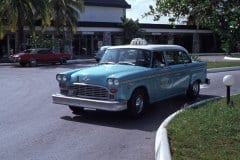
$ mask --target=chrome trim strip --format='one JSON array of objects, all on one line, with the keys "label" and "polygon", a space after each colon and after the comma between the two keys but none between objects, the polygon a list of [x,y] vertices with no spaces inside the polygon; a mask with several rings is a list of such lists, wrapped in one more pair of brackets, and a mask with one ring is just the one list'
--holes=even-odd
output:
[{"label": "chrome trim strip", "polygon": [[82,86],[80,85],[87,86],[91,86],[96,87],[105,88],[106,90],[110,90],[108,88],[100,85],[96,85],[84,83],[73,83],[73,85],[78,85]]},{"label": "chrome trim strip", "polygon": [[73,97],[65,96],[61,94],[53,94],[52,97],[53,103],[65,105],[70,105],[82,108],[87,108],[103,110],[110,111],[119,111],[126,110],[127,108],[127,102],[112,101],[96,100],[83,98]]}]

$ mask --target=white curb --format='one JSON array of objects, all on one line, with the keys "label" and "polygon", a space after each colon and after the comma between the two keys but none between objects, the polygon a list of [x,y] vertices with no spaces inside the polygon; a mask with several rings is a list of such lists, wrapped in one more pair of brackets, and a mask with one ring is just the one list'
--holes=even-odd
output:
[{"label": "white curb", "polygon": [[171,155],[169,143],[168,139],[167,130],[166,128],[169,123],[175,116],[183,111],[187,108],[192,108],[210,101],[216,100],[221,98],[223,97],[216,97],[214,98],[213,98],[201,101],[193,104],[172,114],[164,120],[158,129],[156,134],[155,143],[155,160],[171,160]]},{"label": "white curb", "polygon": [[240,58],[235,57],[231,57],[225,56],[224,59],[229,60],[234,60],[239,61],[240,59]]}]

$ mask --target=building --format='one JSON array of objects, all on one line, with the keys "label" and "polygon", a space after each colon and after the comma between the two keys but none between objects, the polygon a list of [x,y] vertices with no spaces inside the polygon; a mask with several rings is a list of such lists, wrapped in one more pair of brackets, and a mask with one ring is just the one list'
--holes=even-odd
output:
[{"label": "building", "polygon": [[[71,43],[67,46],[65,46],[64,50],[73,53],[77,55],[82,54],[93,54],[100,46],[105,45],[118,45],[123,44],[123,28],[121,22],[121,17],[126,16],[126,10],[131,8],[131,5],[124,0],[100,0],[84,0],[85,4],[84,12],[80,13],[79,21],[76,34],[71,36],[66,36]],[[214,35],[211,31],[205,29],[201,29],[197,30],[194,26],[181,25],[177,25],[173,27],[172,25],[154,24],[140,24],[140,26],[145,32],[145,37],[149,43],[172,44],[178,44],[183,46],[191,52],[195,53],[202,52],[211,52],[218,51],[218,44],[216,39]],[[15,38],[14,34],[8,34],[4,39],[0,41],[0,57],[9,52],[11,48],[15,48]],[[45,31],[45,36],[51,39],[55,39],[60,37],[54,37],[53,33],[53,29],[51,27]],[[30,45],[30,36],[26,28],[25,39],[25,47]],[[60,49],[60,47],[56,48],[54,49]]]}]

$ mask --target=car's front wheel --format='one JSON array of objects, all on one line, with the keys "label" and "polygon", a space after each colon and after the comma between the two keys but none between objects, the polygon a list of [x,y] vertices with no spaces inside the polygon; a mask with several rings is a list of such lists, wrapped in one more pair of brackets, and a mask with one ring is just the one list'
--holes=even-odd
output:
[{"label": "car's front wheel", "polygon": [[189,86],[187,93],[187,97],[191,99],[191,100],[195,100],[199,95],[200,89],[200,85],[199,81],[195,81],[192,85]]},{"label": "car's front wheel", "polygon": [[82,108],[74,106],[69,106],[70,110],[74,111],[72,112],[73,114],[80,115],[84,113],[84,108]]},{"label": "car's front wheel", "polygon": [[23,67],[27,66],[26,65],[26,63],[22,62],[20,62],[20,65]]},{"label": "car's front wheel", "polygon": [[148,104],[147,96],[146,92],[142,89],[137,89],[132,95],[129,101],[128,100],[127,110],[130,116],[134,118],[138,118],[139,117],[144,113],[145,109]]},{"label": "car's front wheel", "polygon": [[59,62],[61,65],[66,63],[67,62],[66,59],[60,59]]}]

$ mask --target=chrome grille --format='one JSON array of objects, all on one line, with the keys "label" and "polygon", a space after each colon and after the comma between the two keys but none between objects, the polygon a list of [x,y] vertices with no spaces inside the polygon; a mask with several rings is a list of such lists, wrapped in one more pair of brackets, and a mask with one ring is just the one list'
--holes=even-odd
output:
[{"label": "chrome grille", "polygon": [[91,85],[78,83],[76,84],[75,84],[69,87],[68,91],[68,95],[71,96],[86,98],[95,99],[109,99],[109,94],[108,89],[100,86]]}]

